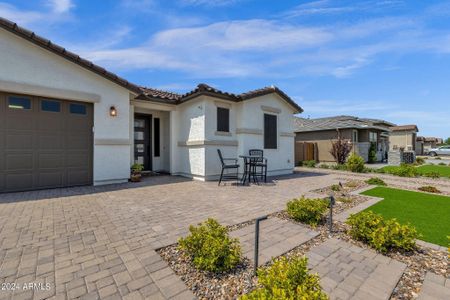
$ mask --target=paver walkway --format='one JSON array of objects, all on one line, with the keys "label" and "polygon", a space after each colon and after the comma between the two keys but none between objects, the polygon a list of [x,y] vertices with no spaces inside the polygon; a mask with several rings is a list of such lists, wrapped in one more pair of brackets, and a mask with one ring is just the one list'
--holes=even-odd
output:
[{"label": "paver walkway", "polygon": [[[277,218],[270,218],[260,223],[259,257],[259,264],[264,264],[270,261],[273,257],[277,257],[302,244],[319,235],[319,233],[311,230],[307,227]],[[230,233],[231,236],[239,238],[244,256],[252,260],[254,259],[255,227],[255,225],[251,225]]]},{"label": "paver walkway", "polygon": [[149,178],[142,183],[105,186],[47,190],[0,195],[0,283],[26,282],[31,283],[49,283],[49,291],[0,291],[0,299],[10,299],[11,295],[28,300],[31,293],[37,298],[70,299],[78,297],[89,299],[108,298],[150,299],[191,296],[169,270],[164,262],[156,260],[154,249],[176,242],[179,237],[187,233],[188,226],[202,221],[209,217],[217,218],[223,224],[235,224],[283,209],[287,201],[315,189],[338,183],[333,175],[303,173],[290,176],[281,177],[273,184],[245,187],[228,186],[218,187],[216,182],[197,182],[178,177],[163,176]]},{"label": "paver walkway", "polygon": [[419,300],[435,300],[450,299],[450,278],[445,278],[444,276],[440,276],[430,272],[427,272],[425,277],[424,282],[419,295]]},{"label": "paver walkway", "polygon": [[334,238],[331,238],[323,243],[311,249],[307,254],[312,272],[319,273],[321,285],[331,299],[362,299],[366,300],[379,299],[388,299],[405,269],[405,264],[391,259],[368,249],[364,249]]}]

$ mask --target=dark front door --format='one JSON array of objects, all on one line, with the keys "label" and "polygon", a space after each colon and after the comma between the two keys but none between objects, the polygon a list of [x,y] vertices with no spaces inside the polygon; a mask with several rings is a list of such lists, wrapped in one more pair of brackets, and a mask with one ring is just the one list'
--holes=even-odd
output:
[{"label": "dark front door", "polygon": [[144,170],[152,170],[152,165],[151,138],[151,134],[152,130],[151,125],[152,117],[147,115],[135,115],[134,122],[134,162],[140,164],[144,165]]}]

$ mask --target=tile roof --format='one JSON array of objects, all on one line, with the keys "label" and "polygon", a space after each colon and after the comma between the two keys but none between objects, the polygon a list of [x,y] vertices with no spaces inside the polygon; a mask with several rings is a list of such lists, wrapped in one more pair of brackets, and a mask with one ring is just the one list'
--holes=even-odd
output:
[{"label": "tile roof", "polygon": [[136,85],[113,73],[97,65],[92,62],[82,58],[76,54],[24,28],[19,26],[15,23],[4,18],[0,17],[0,27],[45,49],[66,59],[103,77],[125,88],[138,95],[135,99],[159,102],[170,104],[179,104],[200,95],[209,95],[220,98],[237,102],[272,93],[276,93],[284,100],[294,107],[298,113],[303,112],[302,108],[286,94],[278,88],[273,86],[255,90],[240,94],[235,94],[222,91],[205,84],[200,84],[193,90],[183,95],[171,92]]},{"label": "tile roof", "polygon": [[310,119],[300,118],[298,117],[294,118],[294,132],[304,132],[317,131],[339,129],[376,129],[385,131],[389,131],[389,126],[380,126],[377,124],[393,124],[384,120],[372,119],[360,118],[353,116],[340,115],[340,116],[327,117],[323,118]]},{"label": "tile roof", "polygon": [[394,126],[390,128],[393,131],[414,131],[418,132],[419,131],[417,126],[415,125],[402,125],[400,126]]}]

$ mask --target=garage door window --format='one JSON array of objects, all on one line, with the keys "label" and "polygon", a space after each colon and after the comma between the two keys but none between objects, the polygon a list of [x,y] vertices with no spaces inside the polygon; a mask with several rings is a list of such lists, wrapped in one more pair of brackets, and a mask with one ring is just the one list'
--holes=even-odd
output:
[{"label": "garage door window", "polygon": [[70,106],[69,110],[71,114],[85,115],[87,114],[86,107],[84,104],[77,104],[72,103]]},{"label": "garage door window", "polygon": [[12,97],[8,97],[8,107],[12,109],[24,109],[28,110],[31,109],[31,99],[23,97],[11,96]]},{"label": "garage door window", "polygon": [[56,101],[46,100],[42,100],[41,103],[41,109],[42,111],[51,112],[60,112],[61,110],[60,102]]}]

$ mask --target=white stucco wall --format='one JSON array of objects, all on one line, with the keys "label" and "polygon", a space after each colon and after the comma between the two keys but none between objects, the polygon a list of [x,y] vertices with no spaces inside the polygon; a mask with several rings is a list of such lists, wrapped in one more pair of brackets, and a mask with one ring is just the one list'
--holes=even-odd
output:
[{"label": "white stucco wall", "polygon": [[[130,92],[114,83],[67,60],[4,30],[0,28],[0,90],[11,92],[36,95],[54,98],[90,102],[94,102],[94,166],[93,175],[95,184],[123,181],[129,179],[130,135],[129,126]],[[108,115],[110,106],[116,106],[119,115],[113,118]]]}]

